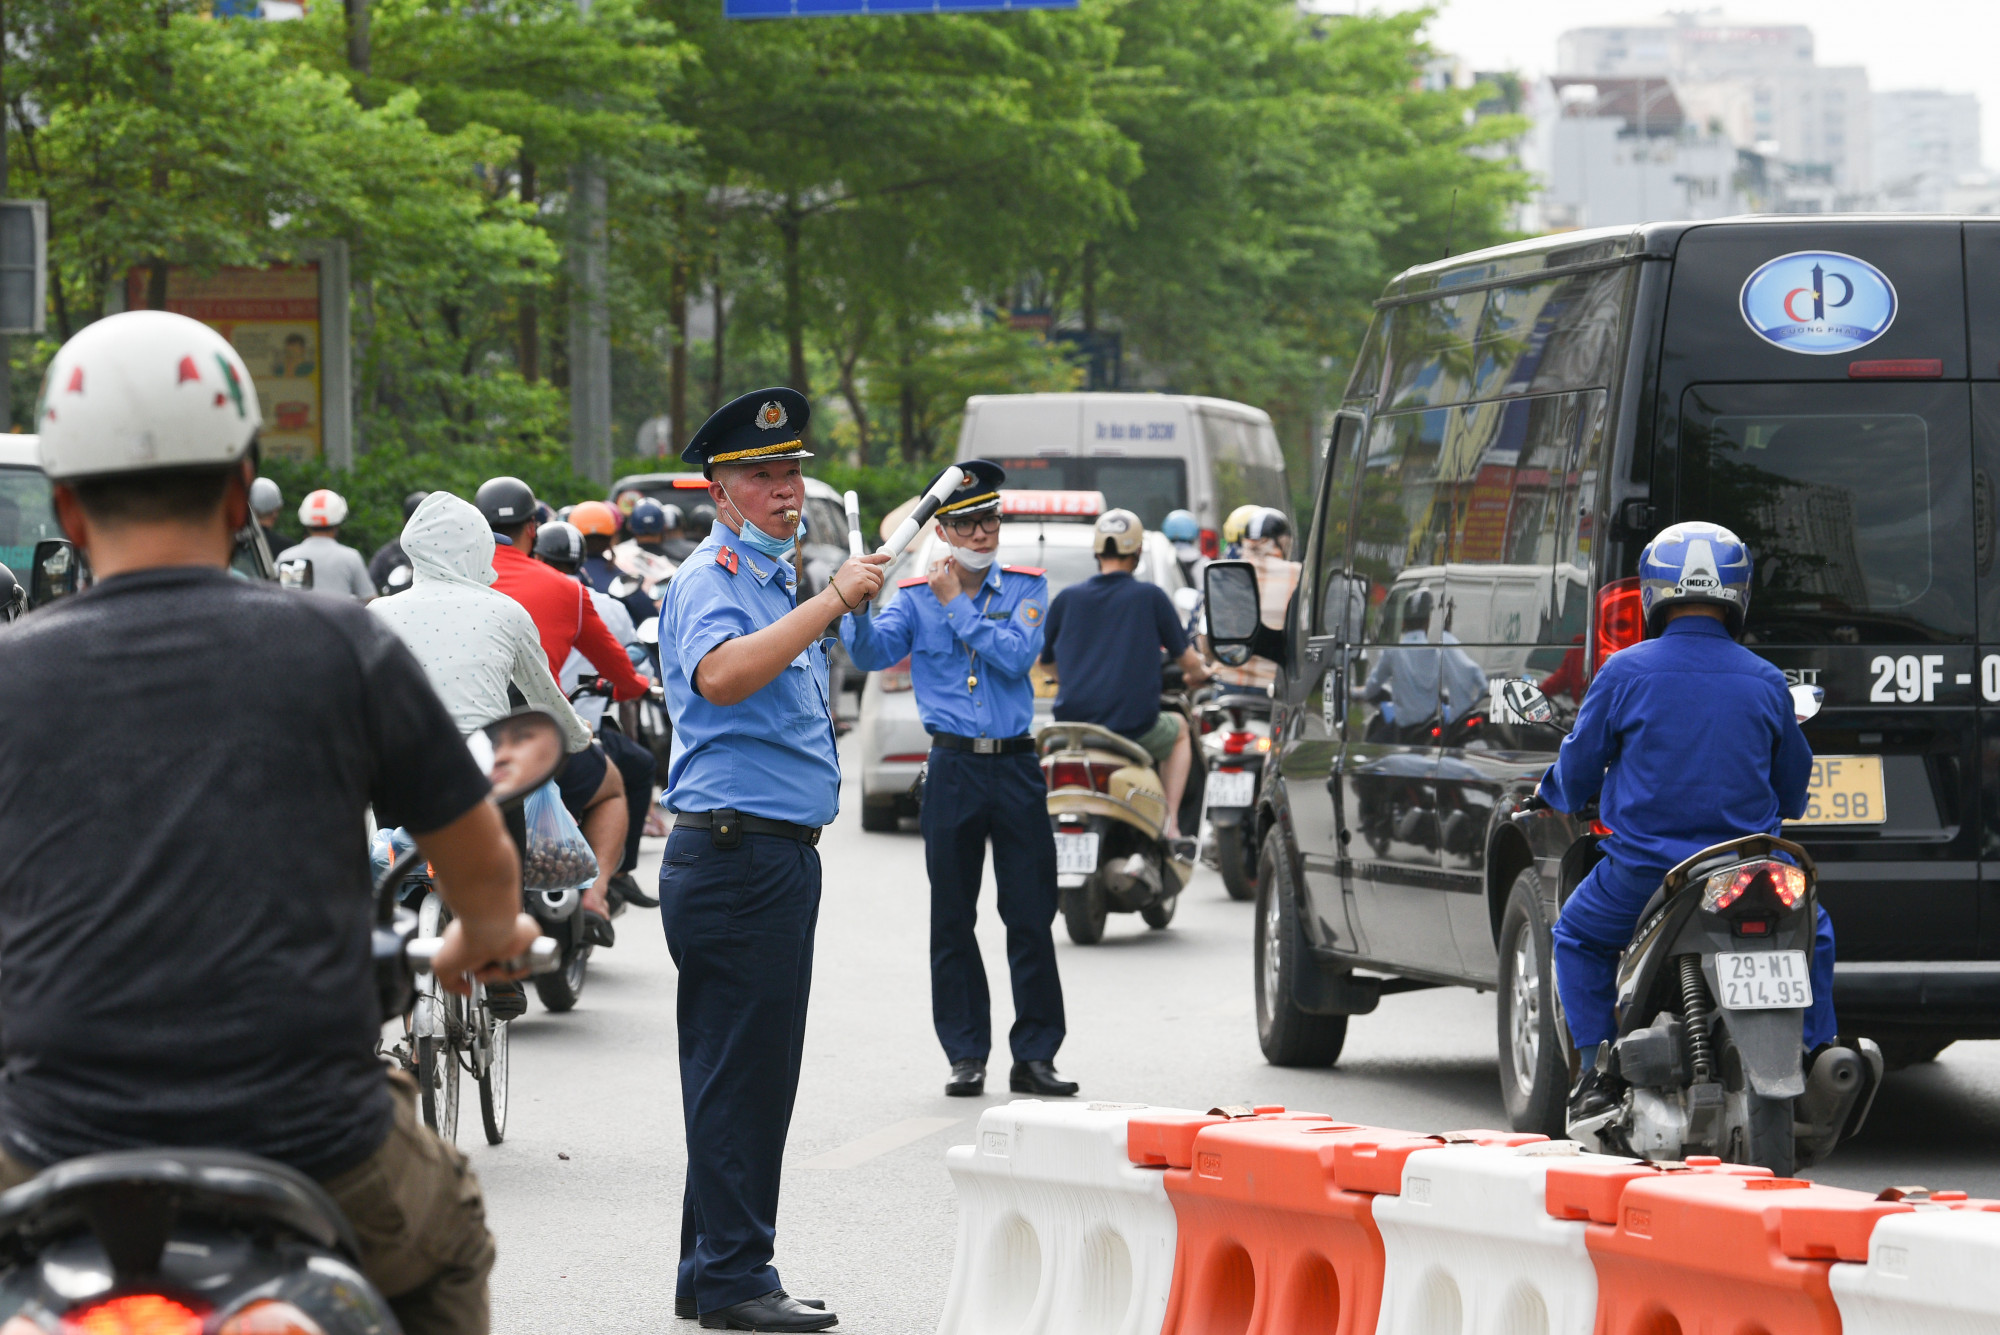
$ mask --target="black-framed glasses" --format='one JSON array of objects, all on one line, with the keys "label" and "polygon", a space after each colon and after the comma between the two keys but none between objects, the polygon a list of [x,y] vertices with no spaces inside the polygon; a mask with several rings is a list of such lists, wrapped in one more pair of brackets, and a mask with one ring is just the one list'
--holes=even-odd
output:
[{"label": "black-framed glasses", "polygon": [[990,515],[948,520],[948,526],[954,534],[963,537],[968,537],[976,533],[996,534],[1001,528],[1001,517],[996,514]]}]

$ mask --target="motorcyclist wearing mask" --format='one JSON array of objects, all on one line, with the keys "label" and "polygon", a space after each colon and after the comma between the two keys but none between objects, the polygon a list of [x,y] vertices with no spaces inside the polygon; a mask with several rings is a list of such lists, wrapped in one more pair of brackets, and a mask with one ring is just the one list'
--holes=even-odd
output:
[{"label": "motorcyclist wearing mask", "polygon": [[[1804,815],[1812,758],[1781,671],[1738,644],[1750,598],[1753,553],[1732,532],[1714,524],[1686,521],[1664,530],[1640,553],[1640,580],[1649,638],[1600,663],[1557,758],[1537,794],[1556,810],[1573,813],[1598,798],[1601,822],[1612,832],[1600,844],[1604,857],[1564,903],[1552,931],[1556,985],[1583,1070],[1567,1109],[1572,1125],[1614,1107],[1624,1087],[1604,1066],[1602,1047],[1615,1037],[1615,970],[1642,908],[1674,865],[1715,844],[1754,833],[1781,834],[1781,820]],[[1835,1039],[1833,928],[1820,906],[1811,969],[1813,1002],[1804,1019],[1804,1042],[1813,1050]]]},{"label": "motorcyclist wearing mask", "polygon": [[1170,511],[1162,522],[1161,532],[1173,545],[1176,558],[1189,585],[1199,589],[1202,582],[1202,572],[1208,563],[1200,548],[1200,530],[1198,521],[1192,512],[1182,508]]},{"label": "motorcyclist wearing mask", "polygon": [[[1292,532],[1284,512],[1266,506],[1248,519],[1239,542],[1241,558],[1255,566],[1259,592],[1260,618],[1265,626],[1282,629],[1299,580],[1300,564],[1291,558]],[[1237,691],[1268,694],[1275,680],[1276,665],[1263,658],[1254,658],[1237,668],[1226,665],[1216,668],[1216,676]]]},{"label": "motorcyclist wearing mask", "polygon": [[[0,854],[0,996],[7,1072],[0,1082],[0,1188],[79,1155],[141,1147],[210,1147],[263,1155],[317,1178],[355,1226],[363,1266],[410,1335],[481,1335],[489,1329],[487,1279],[495,1254],[476,1180],[461,1154],[420,1124],[414,1081],[378,1061],[381,1016],[369,945],[375,906],[365,836],[367,812],[412,830],[453,914],[434,965],[440,982],[464,992],[466,972],[492,983],[540,934],[520,908],[520,862],[483,776],[414,657],[382,623],[348,599],[301,597],[228,575],[234,535],[247,520],[260,412],[251,375],[230,343],[179,313],[149,310],[115,314],[81,330],[51,360],[36,413],[40,455],[64,532],[88,555],[97,582],[0,635]],[[122,745],[116,766],[77,741],[77,719]]]},{"label": "motorcyclist wearing mask", "polygon": [[647,597],[656,601],[663,585],[673,574],[676,564],[666,553],[664,545],[668,524],[667,509],[654,499],[641,497],[624,520],[630,538],[612,549],[613,562],[627,577],[638,581]]},{"label": "motorcyclist wearing mask", "polygon": [[1049,594],[1042,569],[997,565],[1004,472],[997,464],[975,458],[959,464],[971,476],[937,510],[936,534],[947,547],[922,576],[902,581],[899,592],[878,615],[865,605],[843,619],[843,636],[857,669],[877,671],[908,656],[919,714],[933,741],[920,816],[931,892],[931,968],[934,1026],[951,1066],[947,1095],[980,1096],[991,1043],[989,993],[973,928],[988,843],[992,844],[999,913],[1008,930],[1008,953],[1016,1019],[1010,1034],[1012,1091],[1045,1096],[1073,1096],[1079,1086],[1059,1078],[1052,1063],[1067,1030],[1051,927],[1058,906],[1055,849],[1033,740],[1034,700],[1029,673],[1041,649]]}]

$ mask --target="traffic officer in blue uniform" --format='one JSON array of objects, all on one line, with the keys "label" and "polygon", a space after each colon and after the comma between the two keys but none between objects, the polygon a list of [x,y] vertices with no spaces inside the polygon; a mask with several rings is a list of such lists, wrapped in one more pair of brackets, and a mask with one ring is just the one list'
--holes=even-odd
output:
[{"label": "traffic officer in blue uniform", "polygon": [[670,951],[679,971],[677,1021],[688,1164],[675,1311],[713,1329],[816,1332],[836,1323],[822,1303],[787,1296],[771,1263],[782,1157],[799,1076],[821,885],[817,838],[836,813],[840,775],[829,704],[827,646],[840,614],[865,604],[881,588],[883,556],[849,559],[819,594],[799,602],[792,547],[805,497],[801,467],[810,403],[793,389],[756,390],[722,407],[702,426],[681,456],[708,476],[718,522],[668,584],[660,616],[659,650],[675,741],[662,804],[675,814],[661,871],[661,912]]},{"label": "traffic officer in blue uniform", "polygon": [[931,967],[934,1027],[952,1067],[947,1095],[981,1095],[991,1041],[989,992],[974,928],[987,842],[992,843],[999,914],[1005,924],[1015,1015],[1010,1035],[1012,1092],[1048,1096],[1074,1096],[1079,1086],[1058,1076],[1052,1062],[1067,1030],[1051,928],[1057,908],[1055,849],[1033,737],[1033,690],[1028,674],[1042,647],[1048,592],[1043,570],[996,564],[1004,470],[989,461],[972,459],[959,464],[971,477],[936,510],[937,531],[951,553],[909,581],[878,616],[864,606],[842,622],[850,657],[863,670],[882,669],[908,656],[919,713],[932,740],[920,814],[931,892]]}]

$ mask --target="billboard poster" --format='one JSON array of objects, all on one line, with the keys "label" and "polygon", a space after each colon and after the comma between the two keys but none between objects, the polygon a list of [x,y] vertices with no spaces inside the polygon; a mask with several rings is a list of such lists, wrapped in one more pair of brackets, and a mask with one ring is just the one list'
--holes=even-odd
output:
[{"label": "billboard poster", "polygon": [[[233,345],[251,372],[264,418],[260,446],[266,455],[312,460],[323,455],[320,279],[318,262],[263,267],[224,267],[205,274],[178,268],[169,270],[165,308],[209,324]],[[128,274],[127,309],[145,308],[148,274],[137,268]]]}]

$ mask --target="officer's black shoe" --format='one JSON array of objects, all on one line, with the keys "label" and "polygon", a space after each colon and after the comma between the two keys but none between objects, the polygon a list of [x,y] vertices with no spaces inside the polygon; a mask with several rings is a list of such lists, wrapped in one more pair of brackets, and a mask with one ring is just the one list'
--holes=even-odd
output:
[{"label": "officer's black shoe", "polygon": [[487,1006],[496,1021],[504,1021],[520,1017],[526,1010],[525,988],[520,981],[485,984]]},{"label": "officer's black shoe", "polygon": [[608,897],[615,902],[619,901],[641,909],[653,909],[659,906],[658,898],[645,895],[630,872],[620,872],[612,878],[607,887]]},{"label": "officer's black shoe", "polygon": [[582,932],[584,944],[609,948],[615,946],[615,931],[610,921],[604,916],[586,908],[579,908],[583,925]]},{"label": "officer's black shoe", "polygon": [[1010,1091],[1016,1093],[1025,1093],[1051,1097],[1069,1097],[1078,1093],[1079,1087],[1076,1082],[1060,1079],[1051,1061],[1045,1060],[1015,1061],[1010,1072]]},{"label": "officer's black shoe", "polygon": [[838,1323],[838,1316],[791,1298],[780,1288],[766,1294],[713,1312],[700,1313],[699,1320],[701,1328],[763,1332],[810,1332],[824,1330]]},{"label": "officer's black shoe", "polygon": [[1592,1066],[1584,1072],[1569,1097],[1567,1108],[1567,1124],[1573,1127],[1613,1110],[1618,1106],[1627,1087],[1624,1079]]},{"label": "officer's black shoe", "polygon": [[945,1087],[945,1095],[957,1097],[977,1097],[982,1094],[986,1070],[984,1061],[967,1059],[952,1063],[950,1079]]},{"label": "officer's black shoe", "polygon": [[[674,1309],[676,1318],[694,1320],[699,1316],[697,1301],[693,1296],[676,1294],[674,1301]],[[808,1299],[795,1300],[805,1307],[823,1311],[826,1302],[822,1299]]]}]

